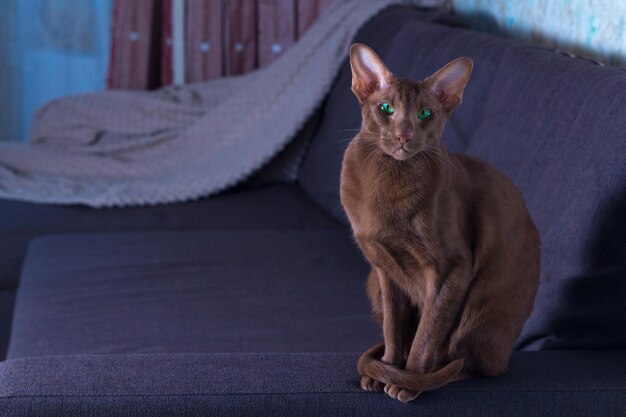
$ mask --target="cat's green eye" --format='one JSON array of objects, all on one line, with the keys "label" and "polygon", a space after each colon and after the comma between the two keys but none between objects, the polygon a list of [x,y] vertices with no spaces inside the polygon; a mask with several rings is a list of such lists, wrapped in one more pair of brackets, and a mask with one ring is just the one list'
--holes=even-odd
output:
[{"label": "cat's green eye", "polygon": [[387,103],[380,103],[378,107],[379,111],[384,115],[393,115],[395,110]]},{"label": "cat's green eye", "polygon": [[430,117],[432,113],[431,109],[427,108],[423,108],[418,114],[418,117],[421,121]]}]

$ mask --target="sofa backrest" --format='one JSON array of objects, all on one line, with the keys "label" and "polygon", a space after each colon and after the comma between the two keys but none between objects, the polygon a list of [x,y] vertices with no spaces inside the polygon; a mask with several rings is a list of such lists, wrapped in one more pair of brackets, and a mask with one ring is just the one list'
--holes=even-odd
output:
[{"label": "sofa backrest", "polygon": [[[510,177],[524,193],[528,207],[542,236],[542,279],[534,310],[518,342],[518,347],[528,349],[626,347],[626,191],[626,70],[602,67],[583,59],[567,57],[550,50],[438,23],[425,21],[417,11],[392,9],[384,12],[369,22],[354,41],[371,45],[397,76],[422,79],[458,56],[470,56],[474,61],[474,71],[461,103],[446,127],[444,142],[449,150],[475,155],[490,162]],[[350,90],[350,69],[346,61],[323,108],[322,122],[301,169],[300,184],[312,198],[338,218],[347,222],[339,201],[339,176],[343,152],[360,124],[360,110]]]}]

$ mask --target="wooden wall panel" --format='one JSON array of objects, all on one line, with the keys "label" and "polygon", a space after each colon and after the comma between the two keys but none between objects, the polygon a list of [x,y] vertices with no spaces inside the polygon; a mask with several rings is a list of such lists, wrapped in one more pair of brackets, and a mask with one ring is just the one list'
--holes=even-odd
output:
[{"label": "wooden wall panel", "polygon": [[178,57],[179,46],[173,47],[179,37],[172,32],[181,24],[173,25],[173,7],[176,0],[114,0],[111,50],[107,85],[111,88],[134,89],[145,89],[171,84],[175,78],[180,82],[191,83],[200,82],[226,75],[242,74],[274,61],[296,42],[333,0],[184,0],[184,19],[179,20],[184,27],[182,57]]},{"label": "wooden wall panel", "polygon": [[153,55],[153,24],[155,0],[137,0],[131,1],[117,0],[114,4],[112,29],[111,50],[108,82],[109,88],[130,89],[148,89],[152,81],[150,70],[151,59]]},{"label": "wooden wall panel", "polygon": [[296,41],[296,0],[258,0],[258,58],[259,66],[265,66],[276,59]]},{"label": "wooden wall panel", "polygon": [[164,0],[162,9],[163,17],[162,41],[161,45],[162,49],[161,60],[161,85],[170,85],[173,80],[173,61],[172,63],[173,55],[172,44],[173,40],[172,25],[172,0]]},{"label": "wooden wall panel", "polygon": [[196,0],[186,2],[185,21],[185,79],[186,83],[198,82],[222,76],[222,0]]},{"label": "wooden wall panel", "polygon": [[225,0],[225,38],[225,75],[243,74],[257,67],[256,32],[257,34],[256,19],[256,1],[250,0]]}]

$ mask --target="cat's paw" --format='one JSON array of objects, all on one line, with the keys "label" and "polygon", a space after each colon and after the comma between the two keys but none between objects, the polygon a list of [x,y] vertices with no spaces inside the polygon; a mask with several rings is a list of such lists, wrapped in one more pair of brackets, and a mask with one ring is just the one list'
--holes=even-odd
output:
[{"label": "cat's paw", "polygon": [[372,378],[368,376],[363,376],[360,383],[363,390],[370,391],[374,391],[378,392],[383,390],[384,385],[383,383]]},{"label": "cat's paw", "polygon": [[411,391],[413,390],[404,389],[398,386],[391,384],[386,384],[384,388],[385,393],[391,397],[400,401],[404,403],[414,400],[421,392]]},{"label": "cat's paw", "polygon": [[414,391],[406,389],[402,389],[398,394],[397,399],[403,403],[406,403],[412,401],[416,398],[421,394],[421,391]]}]

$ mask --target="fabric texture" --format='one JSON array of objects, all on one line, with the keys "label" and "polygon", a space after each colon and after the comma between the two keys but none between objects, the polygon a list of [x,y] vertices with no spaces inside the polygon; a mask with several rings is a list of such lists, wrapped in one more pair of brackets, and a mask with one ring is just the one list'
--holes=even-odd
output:
[{"label": "fabric texture", "polygon": [[295,229],[334,229],[342,226],[312,201],[300,188],[293,185],[272,185],[256,188],[241,188],[213,197],[185,203],[148,207],[109,208],[96,210],[88,207],[45,205],[5,200],[0,200],[0,283],[0,289],[16,289],[19,278],[20,270],[29,242],[36,237],[57,233],[77,233],[143,230],[231,230],[270,229],[274,230]]},{"label": "fabric texture", "polygon": [[[600,67],[584,60],[566,57],[548,50],[464,29],[425,22],[415,23],[407,12],[390,33],[381,25],[379,39],[376,31],[365,36],[397,76],[423,79],[456,57],[469,55],[474,61],[474,70],[463,97],[463,102],[453,115],[444,133],[444,142],[450,151],[467,153],[489,161],[511,178],[524,194],[531,214],[541,234],[542,244],[541,282],[534,309],[516,347],[531,349],[626,347],[626,238],[626,97],[620,91],[626,91],[626,72],[620,69]],[[300,184],[310,196],[338,219],[347,224],[339,199],[339,179],[343,152],[361,124],[360,109],[350,90],[350,69],[346,63],[329,95],[320,124],[300,171]],[[409,45],[429,45],[408,52]],[[394,16],[384,13],[390,23]]]},{"label": "fabric texture", "polygon": [[342,226],[312,201],[300,188],[293,185],[273,185],[255,188],[241,188],[207,199],[179,204],[145,207],[94,209],[82,206],[45,205],[4,200],[0,200],[0,289],[16,289],[20,271],[29,242],[37,237],[49,234],[103,232],[143,230],[230,230],[271,229],[275,230],[294,229],[334,229]]},{"label": "fabric texture", "polygon": [[12,318],[15,298],[15,291],[13,290],[0,291],[0,361],[5,360],[10,335]]},{"label": "fabric texture", "polygon": [[155,88],[159,85],[160,77],[158,72],[161,53],[160,49],[162,41],[156,28],[162,25],[162,9],[161,2],[150,0],[139,0],[132,2],[127,2],[115,0],[112,7],[111,42],[108,67],[107,83],[110,88],[137,89]]},{"label": "fabric texture", "polygon": [[156,93],[138,92],[103,92],[59,100],[44,106],[35,118],[30,145],[9,144],[0,146],[0,197],[44,203],[81,203],[96,207],[122,206],[177,202],[215,194],[247,178],[284,148],[324,98],[356,32],[362,24],[385,7],[399,3],[413,3],[408,0],[348,0],[333,3],[296,45],[271,65],[247,75],[187,86],[167,88]]},{"label": "fabric texture", "polygon": [[365,282],[369,269],[346,230],[329,231],[231,231],[98,234],[39,238],[30,247],[17,296],[8,358],[48,355],[66,355],[91,353],[232,352],[329,352],[362,351],[380,341],[379,328],[370,315],[370,305],[365,292]]},{"label": "fabric texture", "polygon": [[293,140],[279,153],[272,158],[269,162],[260,169],[250,178],[243,183],[247,185],[257,185],[283,183],[289,184],[297,182],[300,168],[310,145],[310,143],[318,127],[320,118],[320,111],[315,111],[295,136]]},{"label": "fabric texture", "polygon": [[402,404],[381,393],[365,392],[358,387],[355,364],[359,353],[209,354],[87,355],[25,358],[0,362],[0,414],[5,417],[62,415],[67,416],[205,416],[209,415],[230,416],[421,416],[532,417],[555,416],[619,416],[626,407],[626,351],[578,351],[516,352],[512,356],[508,373],[498,378],[465,380],[422,395],[412,403]]}]

